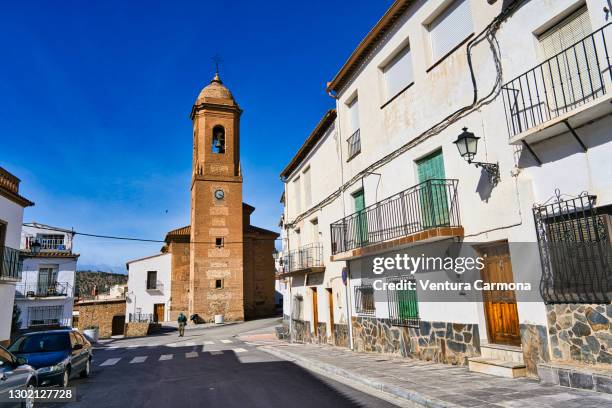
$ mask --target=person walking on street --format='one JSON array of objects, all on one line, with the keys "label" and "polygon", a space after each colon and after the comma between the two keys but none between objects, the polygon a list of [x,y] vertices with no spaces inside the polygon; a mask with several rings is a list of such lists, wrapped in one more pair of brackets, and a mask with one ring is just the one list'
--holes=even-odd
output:
[{"label": "person walking on street", "polygon": [[179,337],[184,337],[185,326],[187,322],[187,317],[181,312],[178,317],[178,323],[179,333]]}]

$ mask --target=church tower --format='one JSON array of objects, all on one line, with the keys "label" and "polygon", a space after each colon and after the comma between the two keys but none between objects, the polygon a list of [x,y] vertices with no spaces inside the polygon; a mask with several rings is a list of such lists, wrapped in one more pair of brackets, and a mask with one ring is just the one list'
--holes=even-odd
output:
[{"label": "church tower", "polygon": [[200,93],[191,111],[191,118],[193,122],[193,166],[191,190],[191,215],[188,314],[197,314],[208,322],[217,314],[223,314],[227,320],[244,320],[243,247],[243,228],[242,177],[240,169],[240,122],[241,110],[228,88],[224,86],[217,73],[211,81]]}]

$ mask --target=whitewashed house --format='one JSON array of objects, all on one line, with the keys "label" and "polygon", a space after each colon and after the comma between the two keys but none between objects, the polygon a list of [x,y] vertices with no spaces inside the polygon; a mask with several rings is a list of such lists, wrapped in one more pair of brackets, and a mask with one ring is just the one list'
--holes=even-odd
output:
[{"label": "whitewashed house", "polygon": [[126,299],[126,314],[129,322],[139,322],[143,321],[162,322],[170,320],[171,291],[171,271],[172,253],[161,253],[159,254],[127,262],[128,276],[128,287],[125,293]]},{"label": "whitewashed house", "polygon": [[15,285],[21,278],[22,263],[19,254],[19,248],[24,208],[35,204],[18,194],[20,181],[17,177],[0,167],[0,344],[6,345],[10,340],[13,309],[15,294]]},{"label": "whitewashed house", "polygon": [[[284,224],[287,231],[288,249],[301,247],[313,217],[322,236],[325,280],[329,270],[348,269],[352,346],[358,350],[391,353],[456,364],[469,364],[470,369],[510,376],[528,375],[563,384],[598,390],[599,380],[589,368],[608,367],[612,362],[610,331],[612,280],[610,245],[612,202],[612,149],[610,89],[610,23],[600,1],[520,1],[432,0],[425,2],[397,0],[356,48],[327,87],[336,102],[335,137],[321,138],[306,158],[301,149],[291,163],[298,162],[302,169],[314,169],[318,151],[331,154],[322,163],[323,173],[307,182],[295,164],[283,171],[286,195]],[[394,258],[398,255],[412,258],[445,256],[455,262],[464,256],[482,260],[482,268],[463,274],[437,266],[421,269],[414,276],[391,261],[381,276],[374,272],[377,258]],[[415,281],[523,284],[530,289],[489,292],[452,289],[435,294],[418,286],[400,290],[389,289],[388,283]],[[325,308],[317,289],[305,285],[303,311],[292,324],[310,334],[295,334],[302,339],[314,339],[317,311]],[[565,364],[570,364],[578,382],[569,382]]]},{"label": "whitewashed house", "polygon": [[16,285],[15,302],[21,311],[21,329],[27,329],[34,330],[53,327],[72,327],[72,321],[76,272],[79,255],[73,252],[73,231],[36,223],[25,223],[22,230],[20,247],[23,260],[23,271],[20,282]]}]

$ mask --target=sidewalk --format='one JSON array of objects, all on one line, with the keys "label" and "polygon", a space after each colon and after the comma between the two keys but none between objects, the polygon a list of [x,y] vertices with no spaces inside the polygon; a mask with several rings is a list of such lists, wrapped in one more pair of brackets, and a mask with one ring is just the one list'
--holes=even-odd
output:
[{"label": "sidewalk", "polygon": [[461,367],[371,353],[359,353],[335,347],[306,344],[291,344],[284,342],[273,345],[265,345],[260,348],[273,355],[293,362],[309,370],[341,378],[355,384],[362,385],[361,391],[367,392],[366,387],[377,392],[383,391],[416,406],[437,407],[492,407],[521,408],[525,407],[546,408],[597,408],[612,407],[612,395],[541,384],[537,380],[525,379],[507,379],[468,371],[466,367]]}]

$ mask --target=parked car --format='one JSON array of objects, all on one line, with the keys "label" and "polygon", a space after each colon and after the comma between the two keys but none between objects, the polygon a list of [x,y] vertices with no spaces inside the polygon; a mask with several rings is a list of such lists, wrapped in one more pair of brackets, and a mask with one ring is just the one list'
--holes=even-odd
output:
[{"label": "parked car", "polygon": [[25,358],[28,364],[37,369],[38,379],[38,384],[42,386],[53,385],[59,385],[67,388],[70,378],[75,376],[88,377],[91,371],[92,349],[90,342],[78,332],[70,329],[63,329],[28,333],[19,337],[9,346],[9,350],[18,357]]},{"label": "parked car", "polygon": [[[19,388],[32,388],[36,386],[38,382],[37,373],[35,369],[26,363],[25,359],[16,356],[0,345],[0,395],[5,396],[12,390]],[[33,400],[23,402],[22,406],[29,407],[33,407]]]}]

